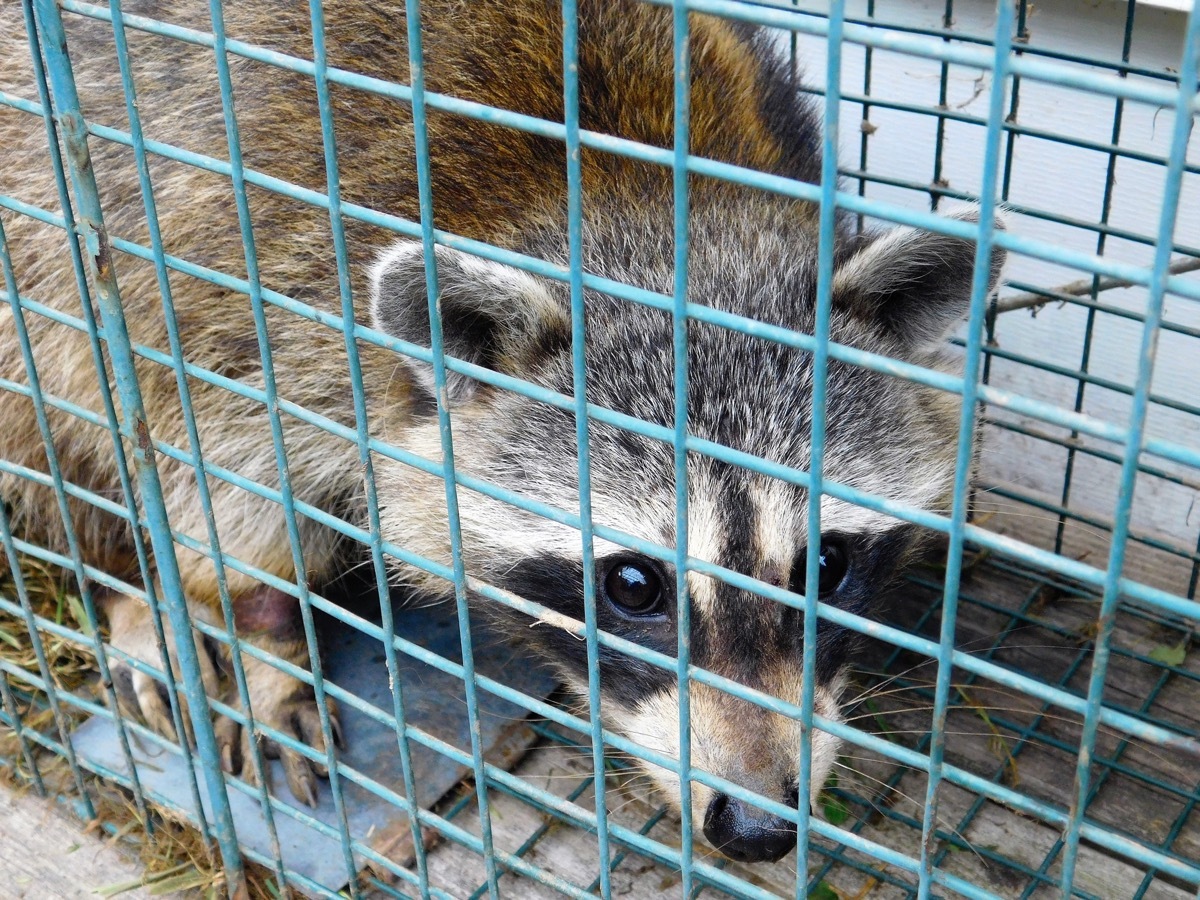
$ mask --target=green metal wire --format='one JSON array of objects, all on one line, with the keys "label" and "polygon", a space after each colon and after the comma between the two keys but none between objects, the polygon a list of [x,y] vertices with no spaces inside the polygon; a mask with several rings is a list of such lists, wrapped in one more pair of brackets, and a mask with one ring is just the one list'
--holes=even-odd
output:
[{"label": "green metal wire", "polygon": [[[646,146],[580,126],[578,13],[572,0],[563,4],[564,121],[549,121],[424,90],[419,8],[408,4],[411,85],[390,83],[330,66],[324,50],[325,9],[311,0],[312,60],[227,37],[218,0],[212,0],[212,30],[123,13],[120,2],[38,1],[36,40],[49,41],[47,86],[35,100],[0,93],[5,112],[44,119],[62,203],[59,212],[0,195],[0,212],[44,222],[65,232],[83,304],[77,316],[21,294],[7,261],[3,297],[15,312],[88,334],[97,367],[114,348],[121,416],[106,389],[96,411],[41,392],[31,361],[29,383],[0,382],[37,407],[111,432],[124,496],[102,497],[63,478],[53,457],[47,474],[1,459],[0,471],[56,491],[65,517],[67,500],[92,504],[130,524],[137,539],[144,589],[14,535],[1,508],[0,529],[16,597],[0,597],[0,612],[23,619],[32,637],[37,672],[0,662],[0,720],[16,736],[14,765],[40,790],[39,753],[66,757],[89,817],[87,770],[129,788],[140,805],[170,803],[140,786],[132,765],[123,774],[79,761],[73,749],[68,716],[87,713],[115,720],[118,729],[191,762],[191,755],[113,711],[56,688],[42,639],[92,643],[102,668],[108,658],[166,684],[177,732],[184,731],[179,691],[189,700],[204,781],[192,780],[193,809],[178,811],[219,843],[231,886],[240,880],[242,858],[269,867],[278,882],[321,897],[338,895],[284,864],[273,819],[292,818],[339,842],[353,896],[358,860],[368,860],[398,880],[375,888],[394,896],[447,897],[433,882],[420,832],[426,826],[482,860],[485,877],[471,896],[500,897],[500,875],[512,872],[568,896],[612,895],[612,876],[635,854],[679,871],[681,894],[768,897],[770,893],[692,852],[691,783],[727,793],[798,824],[801,855],[819,860],[814,870],[798,865],[795,895],[803,898],[841,866],[922,899],[941,892],[992,898],[991,888],[954,874],[950,855],[986,809],[1005,806],[1063,832],[1039,861],[1019,860],[1002,848],[972,848],[1022,879],[1021,897],[1054,887],[1065,896],[1090,896],[1072,882],[1081,841],[1141,867],[1140,899],[1165,879],[1197,889],[1200,871],[1178,846],[1199,791],[1140,769],[1129,751],[1139,743],[1197,753],[1200,733],[1156,715],[1169,685],[1197,685],[1196,674],[1113,641],[1116,613],[1187,638],[1184,621],[1199,618],[1200,542],[1150,533],[1129,523],[1135,480],[1197,490],[1200,450],[1175,437],[1145,434],[1149,408],[1200,418],[1192,398],[1150,389],[1151,357],[1160,331],[1196,341],[1200,328],[1161,316],[1164,296],[1200,302],[1200,283],[1166,267],[1200,252],[1167,227],[1184,179],[1200,172],[1186,157],[1186,126],[1199,105],[1177,76],[1132,61],[1136,2],[1127,2],[1120,51],[1100,59],[1037,43],[1030,3],[999,4],[994,36],[959,31],[950,0],[932,28],[880,17],[872,0],[854,17],[839,2],[818,15],[789,0],[648,0],[671,11],[674,37],[675,138],[672,148]],[[874,622],[688,555],[688,461],[694,453],[792,483],[809,492],[807,583],[816,578],[823,494],[949,535],[951,550],[944,578],[912,580],[932,601],[916,622]],[[475,672],[457,513],[460,486],[580,531],[585,571],[583,621],[563,623],[588,646],[590,709],[582,718]],[[825,88],[804,88],[825,99],[825,167],[815,186],[689,154],[690,15],[696,12],[786,29],[795,66],[799,34],[829,41]],[[981,238],[962,378],[828,341],[834,207],[859,216]],[[817,325],[813,336],[714,310],[687,296],[688,179],[697,174],[820,203],[822,228]],[[435,229],[426,119],[430,109],[564,142],[569,193],[570,265],[563,267]],[[954,507],[947,516],[906,508],[824,477],[824,371],[830,360],[872,369],[963,397]],[[783,467],[686,434],[688,320],[739,331],[812,353],[814,370],[812,457],[807,471]],[[443,355],[436,301],[438,244],[568,284],[572,299],[575,391],[565,396]],[[696,683],[798,720],[806,734],[799,753],[802,791],[809,789],[813,727],[890,762],[895,771],[872,797],[839,787],[835,795],[862,814],[839,828],[692,766],[689,690]],[[224,627],[189,622],[168,564],[161,598],[178,636],[195,632],[231,650],[241,710],[214,700],[211,709],[329,769],[338,820],[329,826],[236,778],[221,778],[193,658],[177,685],[169,667],[142,528],[159,556],[176,544],[210,558],[222,583]],[[576,510],[541,504],[456,470],[444,380],[451,371],[574,414],[581,500]],[[675,279],[671,293],[651,292],[590,275],[582,269],[582,153],[585,147],[674,170]],[[803,698],[791,705],[697,667],[690,661],[688,571],[707,576],[804,612]],[[207,487],[213,477],[282,507],[298,574],[305,571],[295,517],[324,524],[369,550],[382,614],[379,625],[339,608],[304,583],[272,576],[220,546]],[[169,349],[134,345],[122,332],[116,283],[97,282],[102,319],[94,319],[84,266],[97,249],[98,195],[80,171],[58,156],[59,137],[70,147],[101,140],[132,149],[141,182],[150,242],[111,238],[113,250],[154,264],[168,328]],[[586,402],[583,292],[596,291],[672,314],[676,416],[670,426],[654,425]],[[911,658],[937,665],[934,689],[899,680],[932,708],[930,732],[906,744],[816,715],[813,692],[818,618],[891,644],[886,671]],[[401,693],[382,711],[325,679],[316,651],[314,609],[381,640],[390,674],[409,656],[464,681],[472,746],[455,748],[408,723]],[[242,165],[228,61],[234,56],[314,79],[327,169],[324,193]],[[421,206],[419,223],[346,202],[341,197],[330,86],[398,99],[413,109]],[[129,30],[214,51],[230,152],[224,160],[144,137],[125,43]],[[594,420],[674,447],[676,508],[674,546],[661,546],[592,522],[587,433]],[[344,229],[347,218],[423,241],[433,337],[431,348],[417,347],[355,323]],[[246,192],[250,187],[274,192],[329,213],[338,268],[340,316],[259,285]],[[165,253],[157,229],[149,170],[160,158],[230,179],[248,257],[244,279]],[[1049,550],[996,533],[967,518],[972,444],[979,422],[1052,447],[1064,460],[1053,499],[1009,485],[987,486],[993,495],[1045,513],[1056,523]],[[78,579],[143,597],[156,614],[161,659],[156,668],[34,612],[20,577],[22,555],[73,571]],[[1087,289],[1016,283],[1037,302],[1062,300],[1082,312],[1082,345],[1077,360],[1045,359],[1000,344],[1005,308],[982,297],[990,245],[1090,274]],[[1030,700],[1030,715],[989,714],[1010,741],[1013,764],[1034,746],[1079,757],[1073,806],[1004,782],[1007,762],[973,771],[947,760],[948,717],[969,708],[954,693],[986,682]],[[680,637],[673,657],[598,630],[592,553],[597,537],[675,566]],[[175,532],[162,516],[152,463],[136,454],[131,475],[119,433],[140,415],[133,362],[173,369],[188,427],[188,447],[175,447],[150,434],[150,451],[194,469],[209,530],[205,540]],[[353,427],[330,421],[275,394],[264,310],[271,305],[343,335],[355,389]],[[251,298],[267,383],[259,390],[185,360],[174,324],[170,283],[178,273]],[[375,343],[434,367],[443,455],[427,461],[370,435],[357,355],[358,341]],[[587,750],[592,770],[558,794],[485,762],[477,719],[481,690],[547,719],[540,733]],[[655,753],[603,726],[598,660],[604,650],[674,673],[679,691],[679,759]],[[355,444],[365,471],[367,522],[352,524],[291,496],[279,417],[291,416]],[[279,463],[279,486],[264,485],[204,458],[187,398],[193,380],[249,398],[268,410]],[[371,469],[377,453],[445,480],[453,563],[446,567],[383,539]],[[128,116],[129,131],[79,118],[60,134],[55,116],[78,106],[60,36],[63,12],[112,23]],[[1011,203],[1022,141],[1052,141],[1104,159],[1108,177],[1096,217]],[[394,633],[384,561],[390,555],[454,584],[463,661],[445,660]],[[308,670],[237,639],[223,576],[228,568],[298,598],[311,651]],[[682,842],[673,848],[652,837],[665,807],[632,828],[609,815],[606,749],[677,774],[683,796]],[[596,835],[600,870],[588,885],[567,880],[536,861],[534,850],[554,834],[548,819],[509,852],[495,845],[491,804],[501,796]],[[253,718],[242,666],[243,654],[313,686],[327,750],[318,752]],[[1063,653],[1061,676],[1052,682],[1011,668],[1005,650],[1028,629],[1066,644],[1073,633],[1035,611],[1044,590],[1064,591],[1101,616],[1096,639]],[[369,716],[395,733],[406,795],[373,781],[337,757],[325,697]],[[1111,97],[1114,114],[1107,142],[1021,121],[1021,88],[1031,80]],[[417,866],[410,873],[349,834],[342,779],[403,810],[413,835]],[[877,110],[935,123],[930,181],[875,172],[870,115]],[[1171,821],[1161,839],[1134,834],[1095,815],[1097,797],[1119,779],[1170,798]],[[410,749],[416,743],[471,769],[476,790],[441,813],[416,809]],[[1154,166],[1167,177],[1158,228],[1116,224],[1113,210],[1118,164],[1126,160]],[[934,107],[876,95],[878,50],[916,55],[939,63],[939,101]],[[988,147],[978,199],[944,183],[949,123],[980,129]],[[1093,371],[1100,322],[1134,322],[1145,333],[1142,362],[1132,381]],[[1177,113],[1171,153],[1123,145],[1123,113],[1130,103],[1168,106]],[[990,210],[997,194],[1015,215],[1095,235],[1092,253],[992,229]],[[1125,548],[1136,544],[1190,565],[1187,589],[1168,590],[1122,575]],[[1081,504],[1077,467],[1084,459],[1122,468],[1121,495],[1110,520]],[[240,847],[224,798],[228,789],[257,800],[273,837],[268,854]],[[959,65],[981,69],[994,80],[987,117],[947,108],[949,73]],[[1006,391],[996,378],[999,361],[1072,384],[1070,407]],[[976,592],[961,571],[967,547],[994,554],[985,571],[1027,585],[1020,602],[1007,606]],[[980,230],[876,196],[882,187],[926,198],[934,214],[944,198],[981,200],[985,219]],[[1154,682],[1134,706],[1100,697],[1117,664],[1152,668]],[[1063,556],[1069,524],[1104,532],[1112,554],[1105,566]],[[910,768],[926,773],[925,809],[916,817],[879,803]],[[837,167],[837,124],[848,108],[860,113],[856,168]],[[976,613],[1002,622],[984,648],[958,648],[959,624]],[[1132,399],[1129,422],[1112,422],[1084,410],[1097,389]],[[866,829],[871,808],[912,838],[904,851],[881,845]],[[488,585],[469,585],[474,594],[535,618],[549,610]],[[1150,292],[1144,311],[1101,299],[1107,287],[1128,282]],[[1115,240],[1156,249],[1150,270],[1106,255]],[[972,799],[953,825],[939,819],[939,798],[949,784]],[[841,90],[841,64],[849,52],[862,53],[862,93]],[[1063,715],[1080,717],[1085,732],[1076,745],[1046,726]],[[1197,25],[1192,16],[1182,80],[1194,88]],[[49,710],[54,733],[31,729],[21,708]],[[86,217],[78,221],[66,194],[69,171]],[[1114,747],[1097,754],[1101,726],[1119,735]],[[478,836],[454,820],[478,814]],[[265,764],[257,751],[251,760],[262,786]],[[208,822],[200,792],[215,802]]]}]

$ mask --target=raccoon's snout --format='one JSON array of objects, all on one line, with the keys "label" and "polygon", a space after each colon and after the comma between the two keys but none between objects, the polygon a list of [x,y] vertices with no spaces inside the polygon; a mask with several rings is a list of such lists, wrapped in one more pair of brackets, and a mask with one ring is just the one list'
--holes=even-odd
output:
[{"label": "raccoon's snout", "polygon": [[[704,818],[704,833],[712,845],[729,858],[743,862],[773,862],[783,857],[795,847],[797,838],[795,823],[765,811],[734,797],[718,793],[710,802]],[[798,794],[794,789],[789,799],[791,805],[797,806]]]}]

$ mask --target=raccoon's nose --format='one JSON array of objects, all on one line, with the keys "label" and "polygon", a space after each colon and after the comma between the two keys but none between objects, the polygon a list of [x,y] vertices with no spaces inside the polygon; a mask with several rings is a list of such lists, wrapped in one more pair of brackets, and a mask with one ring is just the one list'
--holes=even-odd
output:
[{"label": "raccoon's nose", "polygon": [[733,797],[718,793],[710,803],[705,815],[704,833],[713,846],[732,859],[744,862],[776,861],[794,848],[796,841],[796,827],[794,823]]}]

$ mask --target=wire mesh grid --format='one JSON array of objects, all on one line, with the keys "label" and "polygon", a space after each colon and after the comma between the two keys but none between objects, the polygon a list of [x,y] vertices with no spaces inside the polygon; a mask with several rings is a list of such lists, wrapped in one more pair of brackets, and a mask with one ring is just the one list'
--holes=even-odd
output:
[{"label": "wire mesh grid", "polygon": [[[0,210],[63,230],[80,294],[93,298],[75,316],[20,291],[2,231],[5,288],[27,374],[0,387],[31,399],[46,444],[53,447],[48,409],[111,432],[123,496],[102,496],[64,478],[53,458],[46,472],[0,458],[0,471],[52,488],[70,536],[71,498],[145,527],[156,563],[134,527],[142,587],[87,565],[74,543],[62,553],[25,541],[0,519],[11,582],[0,609],[25,637],[20,659],[0,658],[3,718],[16,740],[7,763],[41,788],[45,751],[68,761],[84,816],[95,815],[85,768],[129,790],[143,820],[151,804],[181,813],[218,846],[231,894],[243,883],[242,857],[316,896],[335,893],[284,864],[273,819],[294,818],[337,840],[355,894],[356,857],[372,866],[371,891],[444,897],[420,829],[437,831],[478,863],[477,896],[547,891],[608,897],[654,870],[661,895],[820,896],[1187,896],[1197,890],[1197,663],[1191,651],[1200,545],[1190,514],[1200,468],[1192,396],[1154,371],[1156,348],[1185,361],[1194,350],[1198,232],[1177,221],[1198,167],[1186,155],[1195,97],[1198,16],[1190,16],[1171,67],[1136,62],[1136,25],[1152,14],[1132,1],[1118,9],[1117,45],[1086,54],[1038,38],[1032,3],[1000,4],[975,31],[956,22],[979,8],[949,1],[932,23],[898,4],[797,11],[791,3],[691,0],[671,5],[675,51],[675,148],[651,147],[582,129],[571,61],[579,52],[574,6],[563,5],[566,114],[561,124],[424,91],[417,4],[406,17],[412,84],[392,84],[328,66],[321,3],[307,10],[313,53],[304,58],[226,36],[219,1],[203,26],[125,14],[120,6],[67,0],[21,4],[36,76],[27,94],[0,93],[5,113],[43,119],[61,207],[57,212],[3,194]],[[353,393],[353,427],[275,395],[266,310],[281,309],[341,332],[356,385],[359,342],[373,342],[431,364],[439,391],[460,374],[575,413],[581,487],[587,483],[589,421],[619,426],[675,445],[678,544],[660,548],[594,523],[585,488],[579,509],[559,511],[455,472],[450,410],[440,402],[441,461],[419,460],[370,433],[362,388]],[[823,478],[819,412],[808,472],[798,472],[686,434],[688,318],[746,331],[813,353],[818,411],[829,359],[880,369],[964,396],[954,507],[946,517],[906,509]],[[584,565],[585,620],[561,622],[544,606],[468,580],[457,538],[457,489],[482,491],[580,530],[586,562],[598,537],[804,610],[803,703],[787,704],[690,665],[685,623],[672,656],[597,631],[591,563]],[[686,737],[679,761],[657,757],[602,726],[598,657],[605,647],[677,672],[681,734],[689,733],[688,685],[712,685],[831,731],[847,741],[846,764],[815,811],[778,809],[798,822],[801,859],[815,850],[808,872],[764,876],[693,847],[687,790],[683,818],[641,801],[625,804],[619,769],[604,745],[736,796],[745,789],[690,767]],[[915,522],[949,537],[948,564],[917,571],[880,625],[687,555],[687,453],[702,453]],[[952,232],[954,224],[915,209],[949,199],[981,200],[980,261],[993,242],[1039,263],[986,304],[986,265],[977,266],[963,380],[828,342],[833,209]],[[689,11],[776,27],[824,99],[824,170],[817,186],[688,155]],[[818,324],[812,337],[718,312],[687,297],[689,172],[821,202]],[[465,116],[565,142],[572,255],[567,268],[434,229],[426,110]],[[400,557],[454,583],[462,657],[444,661],[394,633],[387,601],[376,624],[222,550],[205,482],[215,478],[284,506],[296,571],[304,571],[297,515],[329,526],[368,548],[380,601],[388,594],[384,557]],[[534,713],[545,744],[573,744],[591,765],[544,788],[527,768],[511,773],[486,762],[474,718],[470,746],[450,747],[409,726],[399,690],[389,711],[371,707],[323,676],[316,635],[329,616],[377,636],[391,673],[406,654],[462,679],[472,718],[482,689]],[[572,398],[445,356],[437,311],[436,245],[450,246],[570,284],[576,373]],[[615,153],[675,168],[675,292],[661,294],[587,275],[581,258],[581,148]],[[666,429],[587,403],[581,323],[585,288],[673,314],[677,421]],[[468,590],[574,633],[588,645],[590,716],[581,719],[475,672]],[[330,88],[374,92],[412,106],[421,221],[341,201]],[[327,183],[300,186],[242,164],[229,61],[250,61],[313,80],[318,95]],[[186,447],[146,433],[135,371],[149,363],[174,371],[185,416],[192,383],[211,384],[266,408],[279,464],[275,488],[202,458],[198,426],[189,418]],[[126,40],[131,31],[212,50],[229,156],[220,159],[142,135]],[[432,350],[354,324],[343,216],[421,240],[426,266]],[[285,195],[329,215],[337,262],[341,317],[271,290],[258,276],[248,195],[261,189]],[[191,620],[172,564],[171,542],[298,599],[312,673],[238,639],[227,589],[220,624]],[[246,278],[167,253],[154,218],[153,158],[201,168],[230,182],[246,252]],[[217,701],[207,700],[194,645],[178,640],[179,684],[165,661],[170,637],[193,629],[230,648],[239,700],[249,707],[244,659],[267,660],[314,686],[323,752]],[[171,284],[183,274],[250,297],[266,376],[262,390],[185,361],[171,310]],[[321,823],[250,783],[225,778],[207,706],[329,768],[338,824]],[[409,744],[433,747],[473,771],[472,791],[409,822],[416,852],[411,870],[350,835],[342,783],[357,785],[408,811],[415,793]],[[382,455],[444,478],[453,565],[424,561],[382,537],[370,466]],[[290,494],[283,416],[319,426],[356,446],[367,476],[366,523],[349,523]],[[96,364],[117,374],[98,411],[42,392],[24,319],[34,315],[88,335]],[[128,764],[134,744],[155,744],[189,761],[190,810],[144,787],[131,763],[121,771],[78,763],[70,735],[80,714],[114,719]],[[817,614],[879,640],[844,726],[813,714]],[[111,23],[128,122],[84,120],[64,19]],[[395,729],[405,797],[339,761],[326,695]],[[146,241],[107,235],[87,143],[113,142],[133,151],[146,204]],[[106,254],[152,263],[167,312],[166,347],[138,345],[125,334],[119,286]],[[140,595],[154,612],[161,664],[157,669],[101,641],[95,585]],[[117,709],[108,659],[165,682],[175,732],[194,731],[195,747],[170,743]],[[155,455],[208,472],[196,482],[210,529],[206,541],[171,528],[156,480]],[[1049,208],[1023,161],[1043,145],[1059,148],[1081,184],[1099,167],[1099,185],[1068,212]],[[1020,111],[1043,85],[1108,104],[1107,140]],[[589,833],[594,879],[561,873],[540,857],[561,821]],[[240,848],[225,785],[259,803],[274,839],[271,854]],[[915,101],[879,77],[892,57],[933,67],[933,96]],[[1156,171],[1148,219],[1122,215],[1118,183],[1139,165]],[[886,128],[899,122],[921,134],[931,162],[928,181],[886,147]],[[46,605],[22,576],[22,558],[73,572],[76,584]],[[1014,314],[1055,304],[1075,317],[1048,344],[1016,340],[1032,326]],[[1009,460],[968,491],[976,417]],[[73,653],[94,659],[108,707],[60,674]],[[1130,325],[1134,338],[1122,372],[1104,364],[1113,322]],[[1167,112],[1152,142],[1129,133],[1133,111]],[[990,208],[998,199],[1028,229],[993,233]],[[498,827],[512,802],[547,817],[535,825]],[[808,582],[815,583],[821,521],[809,518]],[[980,88],[961,105],[952,96],[964,70]],[[797,748],[803,789],[813,754],[807,739]],[[847,123],[859,125],[858,156],[846,152]],[[968,132],[969,160],[954,159],[955,136]],[[264,759],[253,752],[257,786],[266,783]],[[1117,875],[1101,859],[1124,859]]]},{"label": "wire mesh grid", "polygon": [[[1076,691],[1085,683],[1086,661],[1093,645],[1086,610],[1071,605],[1089,595],[1019,567],[983,562],[966,581],[963,592],[964,645],[976,654],[1038,673],[1048,683]],[[1013,787],[1050,802],[1068,802],[1080,721],[966,672],[955,677],[946,742],[950,757],[980,777]],[[937,826],[937,863],[1004,897],[1048,896],[1059,888],[1063,845],[1059,831],[1036,826],[1015,812],[963,789],[947,799]],[[1184,861],[1195,857],[1195,838],[1186,832],[1197,801],[1194,773],[1187,765],[1114,733],[1101,733],[1096,757],[1097,775],[1088,803],[1088,819]],[[822,814],[839,825],[905,853],[920,839],[923,776],[880,755],[853,753],[822,796]],[[916,655],[880,649],[878,671],[864,672],[853,716],[892,743],[919,751],[927,750],[933,665]],[[1131,714],[1178,723],[1182,734],[1194,736],[1186,703],[1198,673],[1165,665],[1145,652],[1172,637],[1157,621],[1148,630],[1135,621],[1121,621],[1127,638],[1114,646],[1122,695],[1113,705]],[[815,896],[915,897],[917,889],[904,873],[834,843],[820,842],[809,876]],[[548,808],[504,799],[497,808],[520,819],[507,836],[515,855],[532,857],[567,878],[596,861],[584,842],[558,835],[561,823]],[[588,747],[577,734],[543,722],[535,727],[545,742],[541,755],[518,773],[571,801],[594,807]],[[611,759],[607,767],[615,820],[675,847],[680,839],[668,807],[638,791],[626,761]],[[1075,888],[1076,897],[1176,896],[1177,885],[1152,870],[1106,865],[1098,853],[1089,856]],[[678,895],[678,872],[624,849],[613,859],[612,878],[622,892],[655,897]],[[919,633],[936,636],[942,584],[933,571],[913,577],[893,621]],[[742,867],[734,870],[768,891],[787,890],[777,873],[764,877]],[[451,819],[473,809],[472,797],[465,790],[442,814]],[[483,896],[488,886],[477,863],[477,887],[463,895]],[[698,887],[695,895],[724,895],[711,887]],[[597,881],[575,883],[595,892]]]}]

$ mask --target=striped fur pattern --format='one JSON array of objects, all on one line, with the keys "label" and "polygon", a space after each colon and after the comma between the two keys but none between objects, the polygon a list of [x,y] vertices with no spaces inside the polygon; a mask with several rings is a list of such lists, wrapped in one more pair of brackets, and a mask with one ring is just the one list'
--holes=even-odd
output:
[{"label": "striped fur pattern", "polygon": [[[693,175],[691,186],[689,299],[760,321],[811,332],[814,324],[818,210],[812,205]],[[957,362],[941,342],[966,312],[975,245],[907,229],[865,234],[838,218],[833,340],[952,372]],[[567,265],[565,155],[562,143],[435,111],[429,116],[436,226]],[[766,36],[738,24],[694,15],[691,152],[815,183],[820,171],[818,116]],[[827,477],[920,509],[943,509],[953,480],[954,398],[834,361],[829,366]],[[427,0],[422,7],[428,89],[562,122],[561,7],[549,0]],[[808,467],[812,360],[803,352],[693,320],[688,327],[688,432],[789,466]],[[571,395],[570,300],[563,284],[442,248],[440,309],[450,354]],[[670,148],[673,122],[670,11],[626,0],[584,0],[580,5],[582,127]],[[688,459],[690,553],[772,584],[802,589],[808,498],[802,489],[693,453]],[[448,385],[459,467],[506,489],[572,511],[579,505],[573,415],[458,375]],[[585,270],[669,295],[673,281],[673,208],[669,170],[589,150],[583,153]],[[460,497],[466,566],[470,575],[582,619],[581,541],[577,532],[463,488]],[[695,663],[799,703],[802,623],[796,611],[690,572]],[[588,401],[668,427],[674,422],[671,323],[669,314],[587,291]],[[319,119],[312,79],[230,56],[243,153],[248,168],[322,192],[326,186]],[[336,85],[332,88],[343,200],[390,214],[419,219],[411,110],[401,102]],[[223,160],[228,152],[211,52],[131,30],[131,56],[145,134]],[[799,725],[715,690],[692,691],[692,763],[782,801],[794,800]],[[595,521],[670,547],[676,539],[672,449],[662,442],[593,422],[590,431]],[[247,268],[228,176],[155,156],[150,169],[166,253],[242,279]],[[262,284],[327,312],[341,312],[327,212],[252,186],[249,200]],[[420,246],[350,218],[351,283],[360,321],[419,344],[430,340]],[[264,382],[248,297],[176,271],[170,282],[186,360],[253,387]],[[268,305],[267,324],[280,396],[345,426],[355,424],[342,332]],[[441,456],[429,367],[359,341],[372,434],[434,460]],[[917,544],[913,531],[880,514],[824,497],[820,519],[848,556],[847,573],[827,602],[865,613]],[[265,407],[195,378],[189,385],[205,459],[276,489],[280,481]],[[672,674],[607,650],[602,653],[603,716],[609,725],[660,752],[677,753],[677,693]],[[297,498],[356,522],[365,512],[355,445],[286,414],[282,419],[292,487]],[[330,65],[402,83],[408,80],[403,3],[326,0]],[[376,461],[385,537],[439,562],[451,561],[444,489],[441,480],[382,457]],[[209,477],[222,549],[278,578],[297,578],[280,505]],[[74,315],[80,308],[62,230],[0,211],[21,295]],[[66,15],[69,50],[89,123],[128,128],[110,25]],[[94,411],[103,407],[86,335],[41,315],[26,313],[44,391]],[[0,193],[55,212],[58,204],[41,120],[0,106]],[[301,666],[308,662],[293,601],[230,569],[225,573],[245,638]],[[605,594],[606,578],[621,559],[650,571],[673,597],[674,571],[598,539],[601,628],[672,656],[677,612],[669,598],[651,615],[630,615]],[[67,480],[113,500],[121,497],[109,432],[51,409],[54,451]],[[131,150],[93,138],[92,158],[110,233],[149,246],[146,218]],[[276,0],[228,0],[225,13],[230,36],[311,59],[306,5]],[[252,705],[258,719],[322,746],[310,688],[259,663],[250,668]],[[72,500],[74,529],[87,563],[128,581],[138,579],[129,529],[95,505]],[[150,264],[118,252],[115,265],[134,343],[166,350],[163,301]],[[66,542],[52,491],[28,479],[0,473],[0,493],[25,538],[60,551]],[[588,676],[582,642],[482,602],[478,606],[580,688]],[[189,448],[174,371],[142,358],[137,369],[154,438]],[[0,391],[0,458],[43,473],[49,466],[28,398]],[[203,543],[208,538],[191,466],[158,457],[172,527]],[[834,719],[853,641],[847,631],[822,622],[818,642],[817,711]],[[18,3],[0,10],[1,90],[36,100]],[[320,586],[355,556],[331,531],[300,517],[306,579]],[[147,612],[132,596],[108,596],[112,643],[152,660]],[[185,592],[201,617],[218,620],[218,581],[210,559],[177,546]],[[124,10],[195,28],[209,20],[200,0],[136,0]],[[122,679],[130,709],[172,734],[153,684]],[[9,308],[0,307],[0,377],[26,383]],[[320,769],[285,751],[289,784],[298,798],[315,799]],[[395,581],[428,600],[450,596],[448,584],[397,563]],[[249,774],[245,737],[221,728],[226,767]],[[820,732],[814,738],[814,783],[818,788],[836,753],[836,741]],[[679,786],[670,774],[649,766],[655,785],[677,802]],[[698,825],[716,798],[694,785]]]}]

